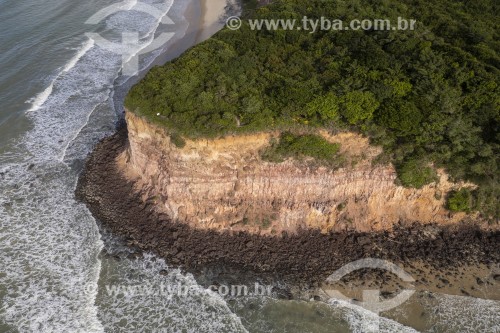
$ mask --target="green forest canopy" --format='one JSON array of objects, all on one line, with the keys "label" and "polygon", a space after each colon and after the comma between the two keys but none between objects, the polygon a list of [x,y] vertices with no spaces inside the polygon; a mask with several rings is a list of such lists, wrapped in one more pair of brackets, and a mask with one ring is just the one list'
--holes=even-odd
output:
[{"label": "green forest canopy", "polygon": [[430,162],[439,167],[445,167],[454,179],[468,179],[480,185],[474,193],[474,205],[489,217],[500,216],[499,184],[500,102],[499,85],[500,45],[498,17],[498,2],[494,0],[463,1],[453,0],[352,0],[346,1],[288,0],[245,12],[245,17],[301,20],[304,15],[310,18],[339,18],[347,22],[353,19],[390,19],[395,22],[399,16],[418,20],[415,31],[320,31],[312,34],[302,31],[252,31],[246,23],[237,31],[224,29],[207,41],[196,46],[174,61],[152,69],[143,80],[132,89],[126,99],[126,108],[168,128],[172,132],[185,137],[215,137],[228,134],[279,129],[289,131],[306,128],[322,127],[331,130],[354,130],[369,136],[374,144],[384,146],[384,161],[392,161],[397,167],[402,185],[419,187],[435,178],[427,166]]}]

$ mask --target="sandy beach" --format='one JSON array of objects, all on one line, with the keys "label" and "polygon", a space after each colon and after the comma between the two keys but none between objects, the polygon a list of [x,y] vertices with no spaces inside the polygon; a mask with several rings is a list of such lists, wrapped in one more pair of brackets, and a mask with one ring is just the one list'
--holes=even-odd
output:
[{"label": "sandy beach", "polygon": [[231,1],[234,0],[194,0],[187,5],[183,15],[188,25],[184,34],[179,36],[177,40],[173,41],[168,49],[154,61],[153,65],[162,65],[176,58],[193,46],[209,38],[223,27],[225,23],[226,10],[227,5],[231,3],[234,9],[239,7]]},{"label": "sandy beach", "polygon": [[202,0],[201,3],[200,28],[196,40],[197,43],[205,40],[221,29],[225,22],[224,18],[226,11],[226,6],[231,3],[231,0]]}]

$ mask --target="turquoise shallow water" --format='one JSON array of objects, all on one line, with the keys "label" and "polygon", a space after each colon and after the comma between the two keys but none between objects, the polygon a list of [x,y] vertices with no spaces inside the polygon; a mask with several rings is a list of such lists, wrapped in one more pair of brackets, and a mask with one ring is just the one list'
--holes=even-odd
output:
[{"label": "turquoise shallow water", "polygon": [[[128,252],[117,240],[103,232],[85,206],[74,199],[74,188],[85,157],[99,139],[112,133],[121,110],[121,98],[135,79],[120,75],[122,57],[112,50],[103,49],[86,36],[86,32],[97,32],[118,43],[123,32],[138,31],[144,43],[165,31],[176,32],[175,37],[163,47],[140,58],[139,67],[144,70],[158,57],[173,52],[173,42],[184,37],[183,47],[190,45],[195,40],[185,36],[189,25],[183,16],[187,1],[177,0],[144,0],[160,13],[174,19],[174,26],[166,27],[150,16],[137,10],[137,1],[88,0],[84,1],[57,0],[39,1],[0,0],[0,332],[334,332],[364,332],[374,330],[371,325],[379,319],[365,310],[341,303],[298,302],[262,297],[227,300],[201,287],[191,275],[184,274],[151,255],[137,258],[122,256],[118,258],[102,253]],[[431,332],[495,332],[498,327],[498,302],[443,295],[438,295],[434,302],[426,305],[429,309],[441,307],[439,315],[422,319],[424,330]],[[191,286],[196,292],[185,297],[163,297],[151,296],[129,297],[108,295],[105,288],[111,284],[128,285],[156,285],[163,284]],[[95,25],[84,24],[86,20],[98,11],[112,4],[121,4],[121,9]],[[413,332],[410,328],[389,319],[381,319],[382,332]],[[394,314],[393,319],[404,318]]]}]

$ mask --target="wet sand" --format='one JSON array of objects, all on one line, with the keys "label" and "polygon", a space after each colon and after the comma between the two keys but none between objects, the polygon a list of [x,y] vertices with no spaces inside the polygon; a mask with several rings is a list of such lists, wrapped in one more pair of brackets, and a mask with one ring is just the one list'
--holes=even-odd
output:
[{"label": "wet sand", "polygon": [[232,0],[201,0],[201,9],[200,22],[199,24],[201,28],[197,37],[197,42],[203,41],[207,39],[219,30],[224,23],[225,19],[225,9],[228,4]]},{"label": "wet sand", "polygon": [[[189,3],[184,13],[184,17],[189,25],[184,35],[173,43],[167,50],[154,61],[153,65],[162,65],[176,58],[194,45],[207,39],[222,28],[225,24],[226,8],[227,4],[235,0],[196,0]],[[233,4],[231,8],[235,10],[239,7]]]}]

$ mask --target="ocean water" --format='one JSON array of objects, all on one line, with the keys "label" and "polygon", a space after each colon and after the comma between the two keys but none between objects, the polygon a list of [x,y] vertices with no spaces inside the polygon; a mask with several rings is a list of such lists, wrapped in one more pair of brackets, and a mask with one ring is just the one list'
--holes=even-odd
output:
[{"label": "ocean water", "polygon": [[[180,52],[178,40],[183,40],[181,48],[195,43],[189,32],[191,26],[183,16],[187,5],[199,6],[198,0],[128,0],[124,1],[100,0],[71,1],[67,0],[0,0],[0,332],[375,332],[379,326],[382,332],[499,332],[499,302],[443,294],[416,300],[431,313],[416,327],[404,326],[404,311],[411,312],[411,307],[398,314],[380,317],[364,309],[335,300],[326,303],[285,300],[270,296],[227,299],[201,286],[196,279],[150,254],[135,256],[121,242],[101,229],[86,207],[74,199],[74,189],[85,158],[97,141],[112,133],[122,109],[123,96],[138,77],[121,75],[122,56],[116,52],[122,46],[103,48],[85,33],[98,33],[118,45],[124,32],[138,32],[143,49],[163,32],[175,32],[174,38],[160,48],[140,58],[139,69],[143,71],[156,61]],[[159,287],[165,285],[190,287],[187,295],[168,294],[131,295],[109,293],[109,285]],[[93,14],[114,4],[115,11],[93,26],[85,23]],[[140,9],[141,3],[154,7],[158,15],[154,18]],[[161,24],[160,19],[169,16],[175,24]],[[131,49],[129,54],[140,53],[139,49]]]}]

